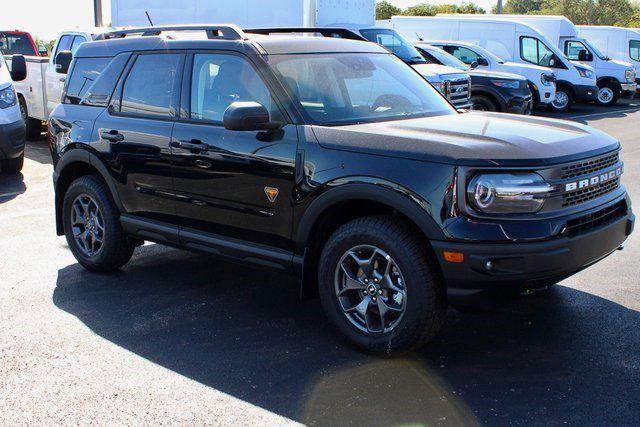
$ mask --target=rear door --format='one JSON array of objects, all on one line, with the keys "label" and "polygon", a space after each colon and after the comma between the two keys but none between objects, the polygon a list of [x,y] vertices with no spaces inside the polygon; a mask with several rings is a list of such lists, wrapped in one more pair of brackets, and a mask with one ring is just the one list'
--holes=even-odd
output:
[{"label": "rear door", "polygon": [[96,146],[104,163],[109,169],[126,212],[150,219],[174,222],[175,209],[171,171],[170,141],[177,109],[184,56],[182,52],[167,51],[135,54],[130,58],[109,106],[96,121],[94,131],[99,139]]},{"label": "rear door", "polygon": [[217,52],[189,53],[185,69],[182,96],[182,114],[174,129],[171,147],[177,212],[186,231],[180,236],[187,236],[190,229],[288,249],[290,243],[297,132],[295,125],[288,124],[278,131],[228,131],[221,125],[225,109],[234,101],[256,101],[270,110],[271,120],[284,121],[284,115],[267,79],[247,57],[229,52]]}]

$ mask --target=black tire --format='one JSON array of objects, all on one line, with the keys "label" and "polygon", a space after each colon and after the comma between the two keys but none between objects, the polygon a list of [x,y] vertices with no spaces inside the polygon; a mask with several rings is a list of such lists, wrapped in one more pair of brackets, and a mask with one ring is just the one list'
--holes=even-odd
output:
[{"label": "black tire", "polygon": [[476,111],[488,111],[499,112],[500,110],[499,106],[490,98],[482,95],[471,96],[471,101],[473,106],[472,109]]},{"label": "black tire", "polygon": [[619,89],[613,84],[609,82],[598,84],[598,93],[596,99],[596,104],[602,106],[612,106],[616,105],[619,98]]},{"label": "black tire", "polygon": [[25,100],[21,96],[19,99],[20,108],[22,117],[25,123],[26,131],[26,139],[29,141],[36,141],[40,139],[42,130],[42,121],[32,118],[28,117],[28,111]]},{"label": "black tire", "polygon": [[[550,109],[554,111],[563,112],[570,111],[572,107],[574,101],[573,94],[569,88],[563,86],[559,86],[556,90],[556,98],[550,104]],[[560,103],[557,102],[557,98],[561,92],[563,94],[567,97],[566,98],[564,102]]]},{"label": "black tire", "polygon": [[23,168],[24,160],[24,152],[19,157],[12,159],[7,159],[2,161],[1,168],[3,173],[7,173],[16,174],[20,172]]},{"label": "black tire", "polygon": [[[331,324],[353,344],[363,350],[379,354],[392,355],[401,354],[422,346],[432,339],[442,327],[446,312],[446,303],[445,288],[439,276],[437,262],[429,254],[425,248],[426,242],[418,236],[414,229],[402,221],[386,216],[370,216],[356,219],[340,227],[330,238],[323,249],[319,264],[319,293],[324,310]],[[360,330],[347,319],[336,295],[334,280],[339,263],[345,253],[357,245],[373,245],[383,250],[391,257],[402,272],[406,294],[406,306],[403,314],[393,329],[389,331],[369,332]]]},{"label": "black tire", "polygon": [[[77,179],[70,184],[64,196],[63,205],[63,218],[65,233],[68,245],[78,262],[88,270],[99,272],[114,271],[128,262],[132,256],[134,249],[134,244],[129,241],[123,230],[119,220],[120,214],[117,207],[113,201],[109,190],[105,183],[98,177],[91,175],[86,175]],[[81,195],[87,195],[95,201],[101,212],[104,220],[104,242],[98,252],[88,257],[74,237],[71,222],[72,203]]]}]

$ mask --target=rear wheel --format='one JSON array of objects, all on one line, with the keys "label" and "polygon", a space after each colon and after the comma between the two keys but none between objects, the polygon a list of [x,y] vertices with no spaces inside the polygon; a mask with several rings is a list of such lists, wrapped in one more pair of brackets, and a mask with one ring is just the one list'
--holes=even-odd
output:
[{"label": "rear wheel", "polygon": [[96,176],[88,175],[79,178],[72,182],[66,192],[63,203],[63,218],[66,238],[68,245],[78,262],[87,269],[93,271],[109,271],[117,269],[127,263],[133,254],[134,246],[127,238],[122,229],[119,219],[119,212],[112,199],[109,190],[104,182]]},{"label": "rear wheel", "polygon": [[603,106],[612,106],[616,104],[619,97],[619,93],[613,84],[609,83],[604,83],[599,86],[596,101],[597,104]]},{"label": "rear wheel", "polygon": [[471,100],[473,105],[472,109],[476,111],[499,111],[499,108],[494,101],[485,96],[479,95],[475,96],[472,96]]},{"label": "rear wheel", "polygon": [[22,170],[24,162],[24,152],[18,158],[10,159],[3,160],[1,166],[2,172],[7,173],[11,173],[13,174],[18,173]]},{"label": "rear wheel", "polygon": [[322,252],[319,267],[319,282],[321,301],[330,322],[352,343],[362,349],[376,353],[395,354],[406,352],[426,344],[441,328],[446,310],[444,287],[437,274],[437,266],[425,249],[426,242],[417,236],[415,232],[409,225],[386,216],[371,216],[354,220],[340,227],[330,238]]},{"label": "rear wheel", "polygon": [[25,100],[21,96],[19,102],[21,114],[26,126],[26,139],[30,141],[35,141],[39,140],[41,135],[42,129],[42,121],[32,118],[28,117],[28,111]]},{"label": "rear wheel", "polygon": [[555,111],[568,111],[571,109],[573,102],[573,97],[571,92],[567,88],[563,87],[557,87],[556,92],[554,99],[551,103],[551,108]]}]

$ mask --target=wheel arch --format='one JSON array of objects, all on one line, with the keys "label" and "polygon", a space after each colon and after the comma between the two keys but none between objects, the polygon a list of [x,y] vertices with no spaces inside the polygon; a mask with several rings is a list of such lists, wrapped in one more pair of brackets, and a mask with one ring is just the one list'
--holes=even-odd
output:
[{"label": "wheel arch", "polygon": [[620,81],[616,78],[611,76],[603,76],[598,78],[596,83],[599,88],[603,85],[609,83],[614,85],[615,86],[617,90],[622,90]]},{"label": "wheel arch", "polygon": [[67,152],[60,158],[56,165],[54,173],[55,209],[56,231],[58,235],[64,235],[64,228],[62,216],[62,207],[65,193],[70,184],[76,179],[82,176],[89,175],[94,175],[99,177],[105,182],[118,209],[122,212],[123,207],[116,191],[115,184],[108,178],[110,175],[107,169],[94,154],[84,149],[76,149]]},{"label": "wheel arch", "polygon": [[486,88],[480,88],[472,91],[471,97],[477,96],[481,96],[487,98],[498,108],[497,112],[501,112],[505,110],[504,100],[495,93],[490,90]]},{"label": "wheel arch", "polygon": [[573,100],[576,96],[576,92],[574,86],[571,82],[564,80],[559,80],[557,81],[556,82],[556,88],[565,88],[571,95]]}]

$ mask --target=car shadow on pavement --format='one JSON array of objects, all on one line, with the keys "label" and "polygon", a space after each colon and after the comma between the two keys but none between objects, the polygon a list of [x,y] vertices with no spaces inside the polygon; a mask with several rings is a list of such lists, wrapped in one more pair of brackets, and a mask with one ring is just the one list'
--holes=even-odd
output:
[{"label": "car shadow on pavement", "polygon": [[41,164],[52,164],[52,162],[50,150],[45,137],[41,137],[38,141],[27,141],[25,148],[25,156],[26,158]]},{"label": "car shadow on pavement", "polygon": [[26,186],[24,182],[24,175],[21,173],[13,174],[4,173],[0,173],[0,204],[7,202],[22,194],[26,191]]},{"label": "car shadow on pavement", "polygon": [[136,250],[136,255],[122,271],[108,275],[89,273],[76,263],[59,270],[53,300],[57,307],[77,317],[96,334],[156,364],[235,397],[300,422],[319,425],[464,424],[560,424],[564,422],[596,424],[629,424],[638,420],[640,388],[640,314],[606,299],[559,285],[549,291],[513,301],[483,314],[465,314],[451,310],[444,331],[427,347],[403,358],[389,359],[365,355],[349,347],[327,325],[318,300],[299,301],[297,285],[290,277],[218,261],[214,258],[149,244]]}]

